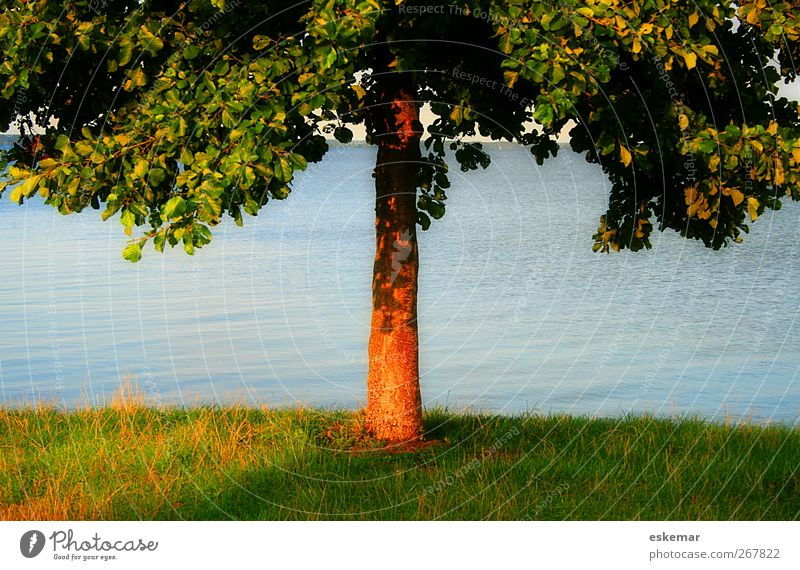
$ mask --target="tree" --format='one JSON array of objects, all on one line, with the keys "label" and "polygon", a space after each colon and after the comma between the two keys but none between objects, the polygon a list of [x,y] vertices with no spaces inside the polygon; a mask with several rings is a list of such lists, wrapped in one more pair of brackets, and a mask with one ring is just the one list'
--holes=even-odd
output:
[{"label": "tree", "polygon": [[[9,167],[2,184],[16,203],[38,194],[64,214],[98,208],[104,220],[116,215],[131,239],[122,256],[136,262],[148,241],[158,250],[181,243],[188,255],[209,242],[212,228],[227,214],[241,226],[244,212],[254,217],[269,200],[288,197],[294,172],[325,156],[327,132],[345,144],[354,136],[348,125],[365,124],[368,142],[376,145],[376,246],[369,359],[367,420],[375,437],[396,443],[420,438],[421,424],[416,307],[418,263],[417,232],[444,214],[448,182],[446,158],[450,152],[464,171],[488,166],[490,159],[473,135],[527,145],[539,163],[558,152],[557,135],[567,128],[571,147],[602,167],[612,183],[609,204],[593,240],[595,251],[647,248],[653,228],[672,229],[715,249],[735,241],[766,208],[779,209],[782,197],[800,198],[800,115],[797,104],[777,96],[778,82],[795,80],[800,31],[797,2],[685,0],[566,0],[543,2],[516,0],[453,0],[436,4],[397,0],[311,0],[293,5],[267,0],[8,0],[0,21],[0,40],[5,58],[0,70],[0,129],[19,124],[21,140],[2,160]],[[426,129],[420,123],[420,108],[428,103],[435,119]]]}]

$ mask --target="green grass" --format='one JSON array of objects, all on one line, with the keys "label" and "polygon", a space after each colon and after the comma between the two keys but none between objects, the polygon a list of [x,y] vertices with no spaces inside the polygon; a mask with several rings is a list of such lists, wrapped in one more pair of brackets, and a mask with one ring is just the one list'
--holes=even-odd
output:
[{"label": "green grass", "polygon": [[426,412],[427,438],[444,442],[415,452],[391,452],[374,448],[363,431],[361,415],[351,412],[233,408],[156,409],[120,403],[110,408],[63,413],[50,409],[0,410],[0,519],[535,519],[798,519],[800,515],[800,429],[746,425],[728,427],[692,419],[655,419],[649,416],[612,419],[533,415],[513,417],[449,413],[440,409]]}]

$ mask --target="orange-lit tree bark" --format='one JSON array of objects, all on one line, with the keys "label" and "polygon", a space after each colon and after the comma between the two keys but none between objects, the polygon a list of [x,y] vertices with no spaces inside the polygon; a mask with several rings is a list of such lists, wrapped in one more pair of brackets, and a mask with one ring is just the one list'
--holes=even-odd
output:
[{"label": "orange-lit tree bark", "polygon": [[376,438],[393,443],[413,442],[421,437],[422,424],[419,376],[417,308],[418,268],[418,249],[416,231],[417,205],[416,193],[420,154],[419,146],[421,131],[418,106],[412,87],[393,83],[381,89],[383,103],[376,108],[378,131],[375,136],[378,149],[375,173],[376,187],[376,251],[373,270],[371,331],[368,350],[369,358],[367,419],[369,428]]}]

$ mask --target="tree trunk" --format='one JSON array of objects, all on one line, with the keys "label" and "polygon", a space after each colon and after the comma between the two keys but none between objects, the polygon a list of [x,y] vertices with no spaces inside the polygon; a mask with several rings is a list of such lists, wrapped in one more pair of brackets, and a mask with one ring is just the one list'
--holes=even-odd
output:
[{"label": "tree trunk", "polygon": [[376,251],[373,273],[373,308],[368,352],[369,360],[367,420],[369,430],[378,439],[397,444],[420,440],[422,431],[422,414],[419,379],[417,305],[418,271],[418,252],[416,232],[416,192],[420,153],[421,126],[419,122],[419,108],[411,88],[394,85],[381,88],[382,103],[375,111],[380,119],[375,121],[378,152],[375,171],[376,187]]}]

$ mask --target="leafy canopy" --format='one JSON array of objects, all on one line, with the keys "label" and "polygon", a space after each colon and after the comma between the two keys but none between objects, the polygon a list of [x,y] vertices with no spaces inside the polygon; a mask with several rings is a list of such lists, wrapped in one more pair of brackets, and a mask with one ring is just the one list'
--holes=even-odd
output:
[{"label": "leafy canopy", "polygon": [[469,138],[477,134],[527,145],[540,163],[557,152],[556,135],[568,126],[571,147],[602,167],[612,183],[609,205],[595,236],[595,250],[647,248],[654,224],[717,248],[735,239],[767,208],[779,209],[782,196],[800,199],[800,115],[797,104],[777,96],[778,82],[795,80],[800,31],[798,2],[679,0],[442,1],[312,0],[293,5],[271,0],[8,0],[0,19],[0,130],[19,125],[21,142],[0,158],[4,175],[0,187],[19,203],[37,193],[64,214],[96,208],[105,220],[116,215],[131,239],[123,257],[136,262],[148,240],[158,249],[181,243],[188,254],[211,240],[211,230],[226,214],[242,225],[243,212],[254,216],[270,200],[287,198],[295,172],[324,157],[327,132],[346,143],[353,137],[348,125],[364,123],[373,143],[372,109],[381,104],[379,84],[390,74],[402,74],[414,87],[418,101],[429,104],[436,118],[425,133],[419,176],[419,223],[424,227],[443,215],[448,183],[445,155],[452,152],[463,170],[489,166],[489,156]]}]

